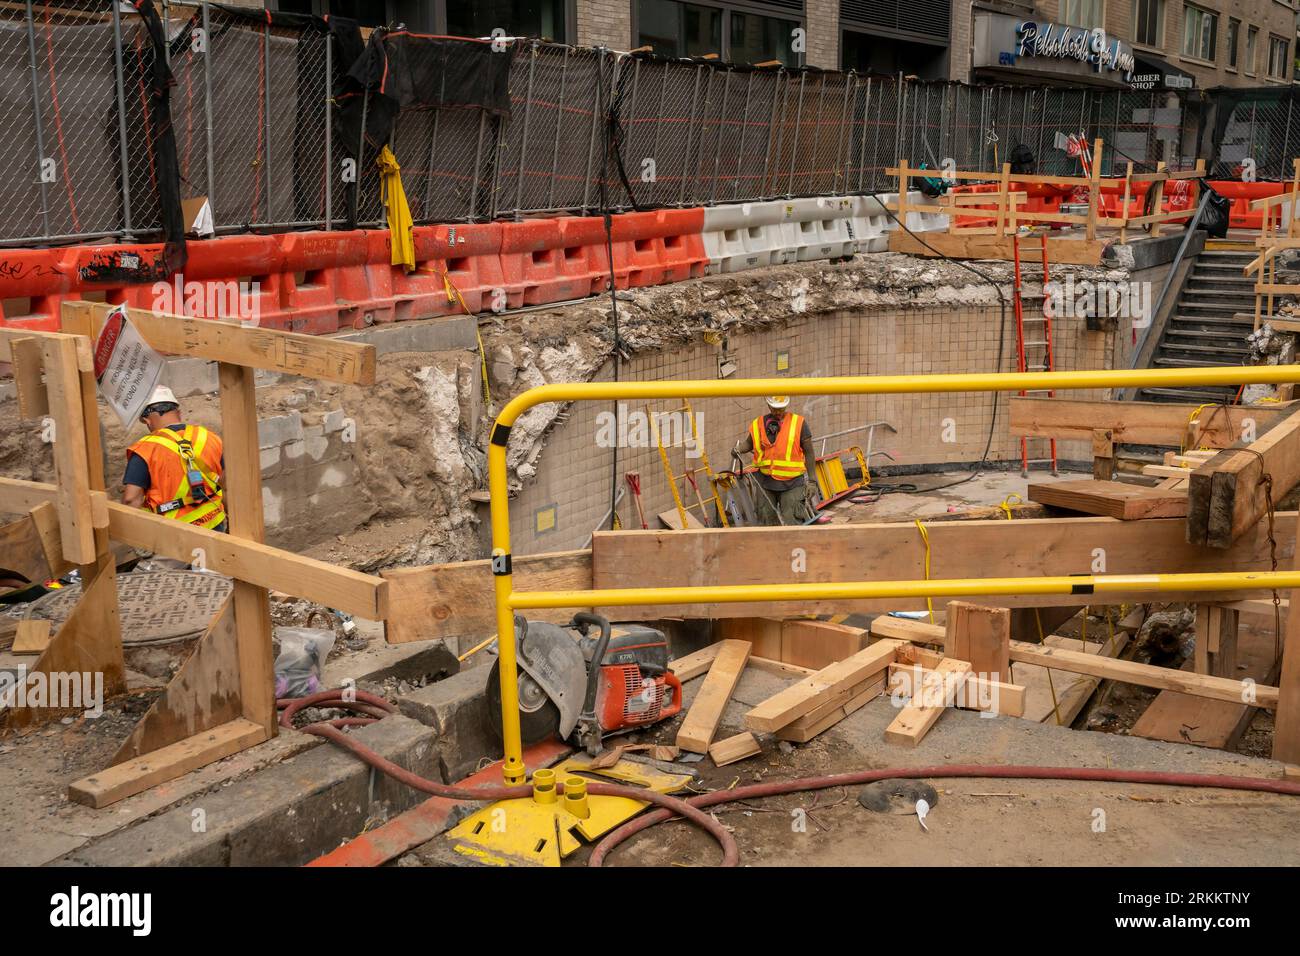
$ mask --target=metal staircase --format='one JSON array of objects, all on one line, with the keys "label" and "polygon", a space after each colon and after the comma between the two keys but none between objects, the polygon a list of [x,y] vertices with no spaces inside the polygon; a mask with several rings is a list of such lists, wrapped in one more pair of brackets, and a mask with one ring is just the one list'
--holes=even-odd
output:
[{"label": "metal staircase", "polygon": [[[1151,366],[1159,368],[1177,367],[1240,366],[1248,353],[1244,338],[1253,330],[1254,280],[1242,274],[1242,269],[1258,252],[1252,248],[1234,247],[1205,249],[1199,254],[1181,291],[1152,357]],[[1180,388],[1149,387],[1140,389],[1136,398],[1142,401],[1189,403],[1232,402],[1237,390],[1232,386]]]}]

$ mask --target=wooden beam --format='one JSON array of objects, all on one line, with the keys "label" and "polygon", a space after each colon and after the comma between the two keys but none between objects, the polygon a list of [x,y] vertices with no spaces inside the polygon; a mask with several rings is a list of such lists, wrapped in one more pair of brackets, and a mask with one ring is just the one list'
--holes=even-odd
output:
[{"label": "wooden beam", "polygon": [[[726,618],[716,622],[716,633],[722,639],[735,639],[749,641],[753,647],[752,654],[761,657],[778,661],[785,661],[783,636],[784,620],[769,618]],[[831,662],[827,660],[813,668],[814,671]]]},{"label": "wooden beam", "polygon": [[[57,519],[52,504],[44,503],[33,513],[0,527],[0,567],[20,574],[30,582],[41,583],[61,575],[65,569],[58,534]],[[53,532],[53,540],[47,540],[51,528]]]},{"label": "wooden beam", "polygon": [[761,749],[757,740],[751,732],[746,731],[714,743],[709,747],[708,754],[716,766],[721,767],[741,760],[760,753]]},{"label": "wooden beam", "polygon": [[1029,499],[1044,504],[1077,512],[1126,520],[1149,518],[1184,517],[1188,512],[1188,494],[1107,480],[1084,479],[1030,483],[1026,492]]},{"label": "wooden beam", "polygon": [[680,749],[702,754],[708,752],[725,708],[743,672],[752,647],[746,641],[724,641],[716,656],[690,709],[680,726],[675,743]]},{"label": "wooden beam", "polygon": [[[1275,720],[1274,740],[1272,753],[1273,759],[1291,764],[1300,764],[1300,613],[1290,614],[1288,609],[1285,622],[1284,639],[1279,685],[1280,693]],[[1279,524],[1284,529],[1291,528],[1300,533],[1300,515],[1295,519],[1287,519]],[[1300,591],[1293,590],[1286,596],[1293,603],[1300,599]],[[1292,569],[1300,570],[1300,555],[1292,555]]]},{"label": "wooden beam", "polygon": [[54,457],[57,480],[57,501],[63,550],[68,559],[79,564],[93,563],[96,556],[94,530],[96,526],[90,498],[90,472],[80,390],[80,374],[77,368],[74,344],[66,338],[44,340],[43,351],[49,399],[54,426]]},{"label": "wooden beam", "polygon": [[[1049,669],[1082,674],[1160,689],[1170,689],[1197,696],[1242,703],[1246,688],[1242,681],[1191,673],[1088,653],[1055,644],[1041,645],[1011,640],[1009,657],[1012,662],[1040,665]],[[944,628],[922,622],[908,622],[911,626],[906,629],[910,640],[933,644],[941,642],[945,635]],[[1255,706],[1272,709],[1278,705],[1278,687],[1254,686]],[[902,630],[885,623],[888,633],[898,633]],[[872,632],[876,634],[876,625],[873,621]]]},{"label": "wooden beam", "polygon": [[11,349],[13,373],[17,394],[19,418],[27,420],[38,419],[50,413],[48,396],[43,377],[43,351],[40,339],[31,337],[13,340],[10,344]]},{"label": "wooden beam", "polygon": [[[369,620],[384,620],[390,604],[387,580],[258,543],[185,524],[115,502],[109,503],[101,491],[96,498],[103,503],[108,520],[108,530],[114,540],[178,560],[192,562],[200,551],[207,569],[332,607]],[[54,485],[0,477],[0,511],[22,511],[27,504],[34,506],[55,500]]]},{"label": "wooden beam", "polygon": [[707,673],[725,642],[719,642],[672,660],[669,665],[669,669],[681,683]]},{"label": "wooden beam", "polygon": [[153,752],[116,765],[72,783],[68,792],[70,800],[96,808],[102,808],[269,739],[270,735],[266,728],[254,722],[240,718]]},{"label": "wooden beam", "polygon": [[[1026,689],[1023,685],[989,679],[972,671],[961,683],[954,706],[1012,717],[1022,717],[1025,711]],[[933,654],[933,659],[924,664],[913,662],[898,662],[889,666],[889,690],[891,694],[897,693],[904,698],[912,697],[918,684],[944,660],[944,654]]]},{"label": "wooden beam", "polygon": [[1225,450],[1196,468],[1189,481],[1188,542],[1219,548],[1225,548],[1267,514],[1270,490],[1263,481],[1264,474],[1271,478],[1271,499],[1275,506],[1300,480],[1300,412],[1272,423],[1250,444],[1238,443],[1236,447]]},{"label": "wooden beam", "polygon": [[[256,544],[264,542],[264,520],[257,425],[258,421],[253,370],[248,367],[220,362],[218,371],[225,469],[223,473],[224,503],[230,536]],[[268,736],[275,735],[277,723],[271,623],[267,588],[236,576],[231,597],[237,641],[237,656],[242,716],[264,728]]]},{"label": "wooden beam", "polygon": [[[1011,237],[954,235],[937,232],[925,234],[925,245],[920,240],[901,230],[889,232],[889,251],[925,257],[943,256],[956,259],[998,259],[1011,260],[1013,256]],[[1101,240],[1048,239],[1048,255],[1053,263],[1100,266],[1105,245]]]},{"label": "wooden beam", "polygon": [[845,660],[833,664],[811,676],[787,687],[745,714],[745,724],[751,731],[770,732],[778,730],[827,702],[838,691],[854,686],[871,677],[884,671],[893,660],[899,642],[883,640]]},{"label": "wooden beam", "polygon": [[1256,433],[1261,434],[1266,426],[1285,417],[1292,409],[1288,406],[1216,406],[1198,411],[1197,405],[1010,396],[1010,435],[1018,437],[1045,437],[1090,441],[1096,429],[1110,430],[1114,443],[1184,447],[1190,421],[1195,421],[1193,447],[1200,445],[1222,448],[1236,443],[1242,436],[1247,419],[1253,422]]},{"label": "wooden beam", "polygon": [[51,639],[51,621],[42,619],[26,619],[17,621],[17,626],[11,650],[14,655],[41,654],[48,646]]},{"label": "wooden beam", "polygon": [[16,363],[12,351],[14,343],[27,339],[37,338],[43,346],[46,341],[70,340],[76,351],[78,370],[85,372],[93,372],[94,366],[89,339],[73,334],[40,331],[32,329],[0,327],[0,362]]},{"label": "wooden beam", "polygon": [[866,646],[866,630],[828,622],[796,619],[782,622],[780,660],[800,666],[817,670],[855,654]]},{"label": "wooden beam", "polygon": [[820,706],[775,732],[777,739],[793,742],[807,742],[857,711],[885,691],[887,672],[878,672],[869,678],[843,691],[838,692],[830,699]]},{"label": "wooden beam", "polygon": [[961,601],[953,601],[948,603],[944,645],[945,657],[970,663],[974,672],[996,681],[1009,680],[1010,609],[989,607]]},{"label": "wooden beam", "polygon": [[955,698],[957,688],[972,670],[969,662],[944,658],[934,670],[925,671],[919,687],[911,702],[901,709],[884,732],[886,741],[914,747],[920,742]]},{"label": "wooden beam", "polygon": [[[385,638],[389,644],[435,639],[481,638],[496,632],[491,559],[387,570],[379,573],[390,589],[389,614],[385,622]],[[591,588],[591,550],[577,550],[518,557],[513,562],[515,589],[520,590],[586,590]],[[580,607],[566,610],[528,611],[528,619],[565,624]]]},{"label": "wooden beam", "polygon": [[[160,352],[210,360],[248,368],[282,372],[309,378],[346,384],[371,385],[375,380],[375,346],[312,335],[267,329],[211,319],[152,313],[146,309],[127,309],[128,319],[148,344]],[[116,307],[101,303],[76,300],[61,304],[65,318],[89,318],[97,335],[106,315]]]},{"label": "wooden beam", "polygon": [[[593,543],[593,586],[598,589],[770,584],[774,578],[771,556],[804,549],[809,583],[925,579],[926,547],[913,523],[877,523],[792,527],[596,532]],[[980,520],[928,524],[931,579],[1056,575],[1091,574],[1103,551],[1106,574],[1126,574],[1266,570],[1271,567],[1266,529],[1258,526],[1225,551],[1212,551],[1186,543],[1185,523],[1180,519],[1117,520],[1087,516],[1026,521]],[[615,620],[650,620],[666,617],[789,617],[812,614],[863,613],[926,609],[925,598],[884,598],[856,601],[749,602],[708,605],[630,606],[601,610]],[[1096,594],[1021,595],[994,596],[985,602],[1008,607],[1096,605]],[[1277,537],[1280,558],[1294,554],[1294,519],[1280,515]],[[1224,602],[1258,596],[1257,590],[1187,595],[1172,600]],[[1147,592],[1108,593],[1106,603],[1138,603],[1151,600]],[[936,603],[955,598],[980,601],[976,595],[935,596]]]}]

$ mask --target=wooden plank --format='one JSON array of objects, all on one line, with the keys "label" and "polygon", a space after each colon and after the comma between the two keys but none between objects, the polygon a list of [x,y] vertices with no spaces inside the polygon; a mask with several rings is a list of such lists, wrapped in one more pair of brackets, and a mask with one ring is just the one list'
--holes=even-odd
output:
[{"label": "wooden plank", "polygon": [[120,747],[110,763],[115,765],[179,742],[242,717],[239,661],[233,602],[229,598],[210,623],[179,670]]},{"label": "wooden plank", "polygon": [[761,752],[761,748],[757,740],[752,733],[746,731],[714,743],[709,747],[708,754],[716,766],[721,767],[747,758]]},{"label": "wooden plank", "polygon": [[787,620],[782,624],[780,660],[816,670],[851,656],[866,647],[866,632],[861,629],[823,621],[803,620]]},{"label": "wooden plank", "polygon": [[885,688],[885,678],[883,672],[871,680],[858,685],[853,696],[827,711],[820,707],[817,712],[820,716],[813,721],[810,714],[775,732],[777,739],[793,742],[807,742],[852,714],[859,710],[882,693]]},{"label": "wooden plank", "polygon": [[[390,644],[435,639],[481,638],[496,632],[495,607],[491,598],[494,586],[490,559],[387,570],[380,572],[389,589],[389,613],[385,622],[385,639]],[[590,549],[517,557],[513,560],[514,586],[516,590],[588,590],[592,586]],[[529,610],[528,619],[564,624],[571,620],[573,613],[584,608],[559,610]]]},{"label": "wooden plank", "polygon": [[73,564],[64,557],[56,507],[52,502],[45,502],[32,509],[28,517],[35,528],[40,541],[47,573],[47,580],[60,578],[72,568]]},{"label": "wooden plank", "polygon": [[28,619],[18,621],[11,652],[16,655],[41,654],[48,646],[51,639],[51,622],[43,619]]},{"label": "wooden plank", "polygon": [[[1010,237],[951,235],[937,232],[924,234],[925,243],[901,230],[889,232],[889,251],[927,257],[942,255],[953,259],[998,259],[1011,260],[1014,255]],[[1105,244],[1102,240],[1085,240],[1048,239],[1048,254],[1052,263],[1100,266]]]},{"label": "wooden plank", "polygon": [[[221,362],[218,366],[218,373],[225,469],[223,473],[224,505],[228,518],[229,536],[261,545],[265,537],[257,424],[258,420],[253,368]],[[263,586],[236,576],[231,598],[237,641],[237,660],[242,717],[264,727],[269,737],[275,735],[277,723],[271,625],[268,590]]]},{"label": "wooden plank", "polygon": [[[143,309],[129,308],[127,314],[130,322],[153,348],[164,353],[200,358],[247,368],[282,372],[309,378],[346,384],[371,385],[375,380],[376,351],[374,346],[327,337],[267,329],[211,319],[159,314]],[[66,319],[88,318],[96,336],[113,305],[77,300],[62,303],[62,312]]]},{"label": "wooden plank", "polygon": [[724,641],[716,656],[692,705],[680,727],[676,739],[676,745],[681,749],[697,753],[707,753],[727,703],[740,679],[752,647],[746,641]]},{"label": "wooden plank", "polygon": [[72,342],[76,352],[78,369],[83,372],[93,372],[93,356],[91,352],[89,339],[73,334],[67,334],[63,332],[48,332],[22,328],[9,328],[0,326],[0,362],[15,363],[12,351],[14,343],[26,339],[37,338],[43,347],[45,342],[52,340],[66,340]]},{"label": "wooden plank", "polygon": [[[1099,678],[1063,671],[1053,671],[1037,665],[1021,663],[1012,666],[1014,680],[1025,687],[1026,706],[1023,718],[1038,722],[1070,726],[1098,688],[1101,682]],[[1043,643],[1050,647],[1056,647],[1113,658],[1120,656],[1129,642],[1129,635],[1117,629],[1113,640],[1109,639],[1101,644],[1089,642],[1085,645],[1078,639],[1054,635],[1047,636]]]},{"label": "wooden plank", "polygon": [[1243,436],[1247,418],[1252,421],[1257,434],[1261,434],[1268,425],[1285,417],[1291,409],[1287,406],[1218,406],[1197,412],[1197,405],[1010,396],[1010,435],[1018,437],[1045,437],[1089,441],[1095,429],[1111,430],[1114,443],[1183,447],[1190,421],[1197,421],[1191,446],[1228,447]]},{"label": "wooden plank", "polygon": [[[802,548],[807,557],[807,581],[819,583],[925,579],[926,547],[913,523],[876,522],[808,527],[755,527],[674,531],[597,531],[593,541],[593,586],[598,589],[770,584],[774,578],[770,556]],[[1187,544],[1185,522],[1177,518],[1125,521],[1096,517],[1039,519],[1032,522],[981,520],[929,523],[931,579],[982,578],[992,571],[1009,577],[1092,573],[1099,548],[1105,552],[1107,574],[1133,574],[1270,569],[1267,532],[1260,525],[1222,552]],[[785,617],[927,609],[925,598],[900,598],[613,607],[601,611],[614,620],[651,620],[664,617]],[[1079,606],[1098,603],[1096,594],[1020,594],[991,597],[986,603],[1012,607]],[[1282,513],[1278,523],[1279,558],[1295,554],[1294,519]],[[1216,593],[1212,598],[1188,592],[1176,600],[1208,599],[1221,602],[1259,596],[1259,590]],[[1147,591],[1107,594],[1106,603],[1139,603],[1151,600]],[[940,595],[934,602],[957,598],[979,601],[978,595]]]},{"label": "wooden plank", "polygon": [[722,647],[724,642],[721,641],[673,660],[669,663],[669,668],[679,680],[683,682],[707,673],[712,664]]},{"label": "wooden plank", "polygon": [[[54,577],[40,528],[31,514],[0,527],[0,567],[19,574],[30,582],[41,583]],[[52,509],[50,504],[42,504],[43,509]]]},{"label": "wooden plank", "polygon": [[753,668],[782,676],[796,677],[800,679],[816,674],[816,670],[776,660],[755,656],[751,653],[748,665]]},{"label": "wooden plank", "polygon": [[[972,672],[961,683],[954,706],[1012,717],[1023,717],[1026,695],[1026,689],[1023,685],[994,680]],[[913,696],[915,687],[943,661],[943,655],[937,655],[940,659],[928,664],[898,662],[889,666],[889,691],[906,698]]]},{"label": "wooden plank", "polygon": [[964,680],[972,668],[969,662],[945,658],[934,670],[926,672],[914,701],[903,708],[885,730],[884,737],[889,742],[914,747],[920,742],[947,708],[948,702],[953,699],[958,685]]},{"label": "wooden plank", "polygon": [[[1235,749],[1257,709],[1246,705],[1192,696],[1166,690],[1157,695],[1131,728],[1130,735],[1217,749]],[[1263,684],[1270,684],[1277,679],[1273,630],[1271,622],[1266,626],[1242,628],[1238,649],[1240,669],[1237,676],[1251,679]],[[1194,662],[1189,660],[1184,666],[1185,671],[1192,669]]]},{"label": "wooden plank", "polygon": [[57,502],[63,551],[68,559],[79,564],[92,563],[96,556],[94,530],[96,526],[90,498],[90,475],[80,390],[80,374],[77,368],[74,344],[66,339],[47,339],[42,343],[51,415],[54,422],[54,458],[57,481]]},{"label": "wooden plank", "polygon": [[1187,513],[1188,495],[1160,489],[1114,481],[1093,479],[1038,482],[1028,484],[1027,496],[1031,500],[1056,507],[1093,515],[1106,516],[1121,520],[1134,520],[1144,518],[1184,517]]},{"label": "wooden plank", "polygon": [[18,402],[19,418],[26,420],[37,419],[49,414],[50,410],[48,395],[43,378],[43,349],[39,339],[33,337],[14,340],[10,343],[14,377]]},{"label": "wooden plank", "polygon": [[689,511],[686,512],[686,520],[684,526],[681,516],[676,509],[671,509],[658,514],[657,517],[664,527],[673,530],[680,530],[684,527],[695,528],[704,527],[703,523]]},{"label": "wooden plank", "polygon": [[948,603],[944,645],[944,657],[969,662],[974,672],[984,675],[995,681],[1005,681],[1009,676],[1010,609],[983,606],[961,601],[953,601]]},{"label": "wooden plank", "polygon": [[72,783],[68,791],[70,800],[96,808],[102,808],[269,739],[270,734],[264,726],[241,718],[150,753],[116,765]]},{"label": "wooden plank", "polygon": [[[1292,615],[1288,612],[1285,618],[1281,668],[1279,678],[1279,698],[1274,723],[1273,759],[1291,764],[1300,764],[1300,613]],[[1288,528],[1298,530],[1299,517],[1278,522],[1284,534]],[[1293,570],[1300,570],[1300,555],[1292,554],[1291,566]],[[1300,592],[1293,590],[1285,595],[1293,603],[1300,599]]]},{"label": "wooden plank", "polygon": [[885,669],[893,660],[899,642],[883,640],[843,661],[835,663],[807,678],[789,686],[745,714],[745,725],[751,730],[761,732],[773,732],[815,709],[841,689],[852,686]]}]

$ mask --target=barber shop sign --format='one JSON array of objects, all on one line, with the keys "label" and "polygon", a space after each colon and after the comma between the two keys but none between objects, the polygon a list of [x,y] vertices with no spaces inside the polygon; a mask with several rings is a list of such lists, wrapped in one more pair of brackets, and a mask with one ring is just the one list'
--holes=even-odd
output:
[{"label": "barber shop sign", "polygon": [[1119,39],[1111,40],[1102,28],[1084,29],[1030,21],[1021,21],[1016,28],[1017,55],[1075,60],[1089,64],[1098,72],[1122,70],[1127,78],[1133,73],[1136,65],[1132,54],[1124,50]]}]

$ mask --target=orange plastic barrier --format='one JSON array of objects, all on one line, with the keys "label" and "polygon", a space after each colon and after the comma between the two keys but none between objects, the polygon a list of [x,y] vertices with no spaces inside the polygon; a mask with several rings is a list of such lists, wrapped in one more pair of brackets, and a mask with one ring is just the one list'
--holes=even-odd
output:
[{"label": "orange plastic barrier", "polygon": [[614,217],[611,230],[613,242],[615,283],[617,289],[646,287],[703,276],[708,260],[703,241],[704,210],[700,208],[629,213]]},{"label": "orange plastic barrier", "polygon": [[1214,190],[1232,201],[1229,223],[1230,228],[1251,229],[1258,230],[1264,227],[1264,210],[1253,211],[1249,209],[1250,202],[1257,199],[1279,195],[1288,188],[1288,184],[1272,182],[1211,181],[1209,184]]},{"label": "orange plastic barrier", "polygon": [[501,224],[501,266],[508,305],[513,308],[525,305],[536,305],[586,297],[607,288],[609,271],[604,220],[598,217],[562,217]]}]

